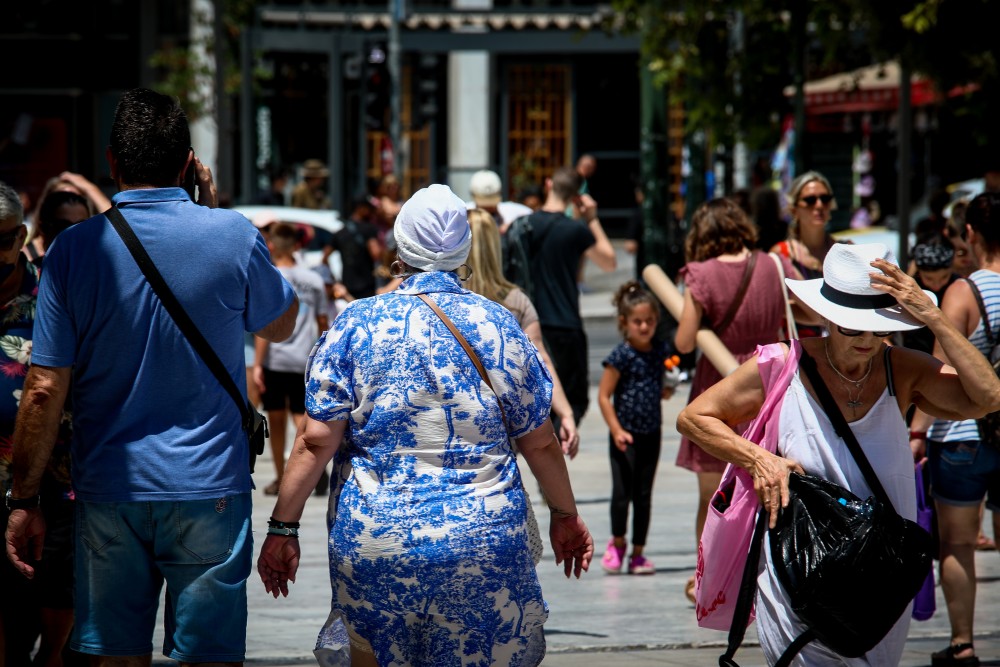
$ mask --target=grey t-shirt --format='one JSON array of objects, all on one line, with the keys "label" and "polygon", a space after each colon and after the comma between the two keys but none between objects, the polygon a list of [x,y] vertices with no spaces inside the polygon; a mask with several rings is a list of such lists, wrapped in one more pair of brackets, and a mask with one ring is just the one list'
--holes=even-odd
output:
[{"label": "grey t-shirt", "polygon": [[299,309],[294,329],[290,338],[282,342],[269,344],[267,353],[263,361],[263,366],[272,371],[304,373],[308,356],[319,335],[316,317],[326,313],[326,297],[323,279],[314,271],[298,264],[291,267],[279,267],[279,271],[292,286],[299,300]]}]

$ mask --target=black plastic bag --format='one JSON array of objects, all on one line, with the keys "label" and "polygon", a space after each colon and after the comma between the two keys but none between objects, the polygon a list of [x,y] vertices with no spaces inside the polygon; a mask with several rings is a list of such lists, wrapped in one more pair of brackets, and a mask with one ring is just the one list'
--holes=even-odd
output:
[{"label": "black plastic bag", "polygon": [[906,520],[874,498],[863,501],[839,485],[819,478],[792,473],[789,480],[790,500],[788,507],[780,510],[775,528],[771,529],[770,542],[772,561],[778,578],[791,599],[793,610],[821,642],[844,657],[860,657],[881,641],[900,617],[923,583],[931,563],[931,538],[916,522]]}]

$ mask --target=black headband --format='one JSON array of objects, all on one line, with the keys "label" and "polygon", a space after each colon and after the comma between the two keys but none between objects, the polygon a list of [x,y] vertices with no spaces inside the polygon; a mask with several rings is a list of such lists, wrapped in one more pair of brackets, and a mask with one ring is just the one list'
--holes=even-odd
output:
[{"label": "black headband", "polygon": [[889,294],[865,295],[853,294],[837,290],[824,281],[819,293],[832,303],[849,308],[873,310],[883,308],[889,308],[898,305],[896,298]]}]

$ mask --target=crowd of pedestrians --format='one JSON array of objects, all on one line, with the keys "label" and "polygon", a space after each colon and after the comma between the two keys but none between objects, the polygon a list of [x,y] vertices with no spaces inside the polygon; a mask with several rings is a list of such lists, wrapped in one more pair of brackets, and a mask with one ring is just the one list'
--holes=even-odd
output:
[{"label": "crowd of pedestrians", "polygon": [[[0,568],[7,595],[0,605],[0,664],[72,665],[93,654],[108,664],[149,664],[160,592],[166,587],[164,655],[186,664],[238,664],[245,660],[248,580],[252,567],[253,413],[266,412],[275,477],[262,490],[276,498],[256,569],[268,594],[286,595],[299,567],[298,523],[310,495],[327,495],[332,612],[319,633],[329,664],[540,664],[548,609],[536,573],[544,546],[517,460],[525,461],[551,514],[549,546],[568,578],[589,570],[595,542],[576,508],[568,462],[579,451],[579,425],[589,406],[588,341],[579,310],[583,266],[613,271],[616,257],[590,190],[598,162],[588,154],[509,201],[500,175],[487,169],[473,174],[466,203],[444,185],[430,185],[406,199],[392,174],[352,199],[339,232],[309,236],[293,225],[219,209],[211,172],[193,154],[187,120],[175,99],[138,88],[124,94],[114,114],[108,158],[117,193],[111,199],[79,173],[53,177],[29,211],[15,189],[0,185],[0,443],[8,560]],[[817,387],[824,384],[900,517],[916,518],[914,465],[926,465],[938,518],[941,581],[952,631],[950,644],[932,657],[934,667],[974,666],[975,549],[982,541],[983,506],[993,510],[1000,472],[994,433],[976,420],[1000,408],[1000,383],[988,360],[1000,335],[1000,195],[987,193],[921,221],[910,267],[899,267],[885,246],[838,242],[829,231],[836,196],[827,177],[809,170],[784,192],[757,190],[746,204],[715,198],[695,210],[684,248],[683,308],[671,337],[663,338],[664,308],[640,280],[628,281],[613,296],[621,341],[604,361],[596,397],[608,431],[609,537],[600,558],[605,573],[656,574],[644,548],[653,522],[652,491],[662,444],[661,402],[674,394],[663,378],[666,359],[697,350],[699,330],[711,329],[742,365],[726,379],[702,355],[677,425],[682,439],[675,464],[697,473],[696,541],[701,544],[728,465],[742,469],[771,527],[789,503],[793,472],[821,477],[865,498],[876,492]],[[795,665],[888,665],[898,663],[910,616],[908,608],[867,655],[846,657],[821,642],[801,641],[811,621],[797,616],[766,536],[756,594],[758,636],[770,665],[796,643]],[[290,187],[291,172],[276,168],[260,204],[329,210],[326,164],[310,158]],[[814,364],[819,375],[791,374],[769,422],[773,449],[745,436],[774,387],[764,370],[776,360],[795,370]],[[705,590],[694,576],[683,591],[701,613]],[[303,251],[320,250],[320,266],[306,266]],[[327,260],[339,252],[339,276]]]}]

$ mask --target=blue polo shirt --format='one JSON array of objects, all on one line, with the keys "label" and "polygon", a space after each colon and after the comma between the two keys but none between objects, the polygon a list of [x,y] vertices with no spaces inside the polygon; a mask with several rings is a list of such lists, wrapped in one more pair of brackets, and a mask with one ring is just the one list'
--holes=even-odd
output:
[{"label": "blue polo shirt", "polygon": [[[74,440],[71,447],[73,483],[78,499],[92,502],[205,499],[249,491],[248,450],[238,408],[177,327],[152,290],[121,238],[102,214],[62,231],[46,255],[39,292],[32,355],[34,365],[73,368]],[[126,190],[113,198],[175,295],[245,394],[244,331],[258,331],[283,313],[293,303],[294,291],[272,264],[263,238],[245,217],[233,211],[207,208],[192,203],[181,188]]]}]

